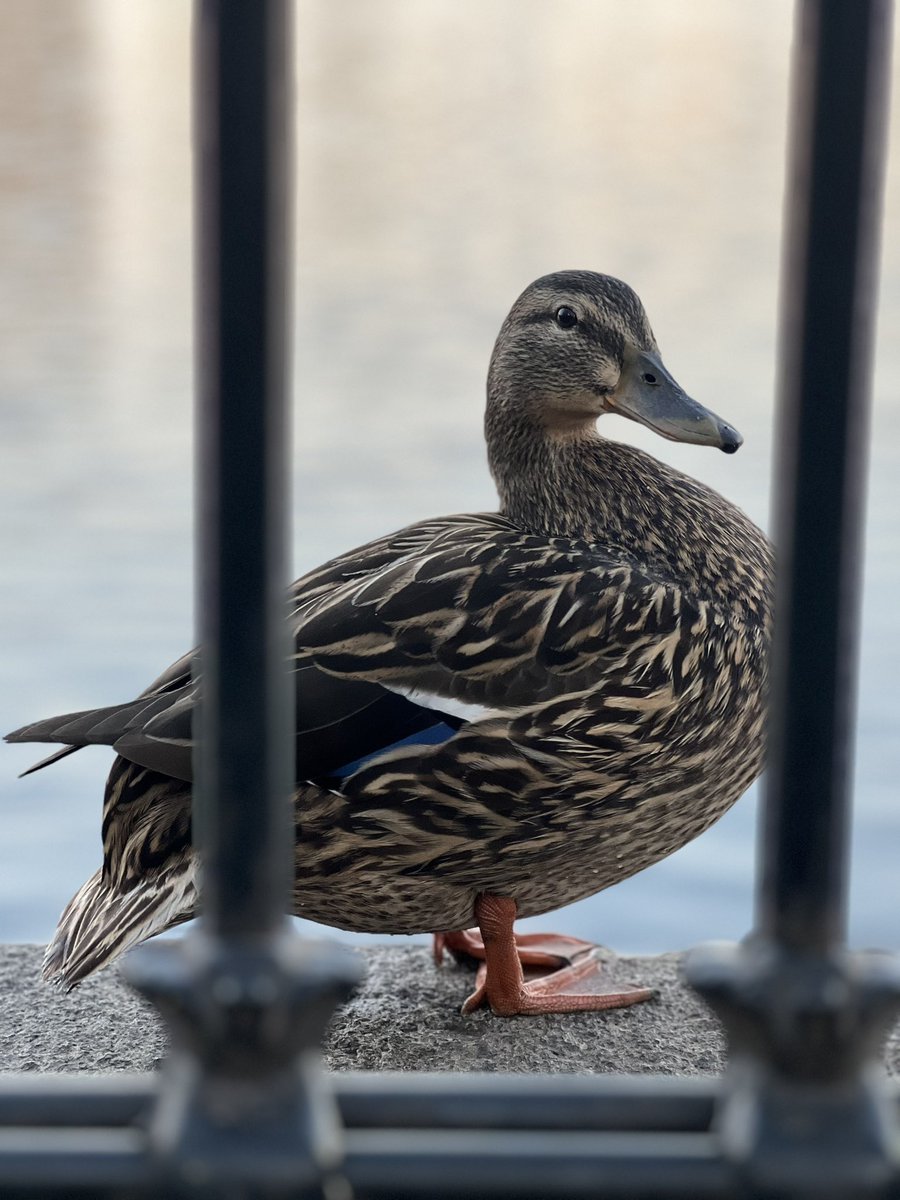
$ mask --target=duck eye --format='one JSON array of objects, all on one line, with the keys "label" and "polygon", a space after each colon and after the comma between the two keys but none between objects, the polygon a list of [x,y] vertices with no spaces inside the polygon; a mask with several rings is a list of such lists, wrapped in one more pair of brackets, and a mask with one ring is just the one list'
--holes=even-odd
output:
[{"label": "duck eye", "polygon": [[578,314],[570,307],[566,306],[562,306],[555,312],[555,318],[558,325],[564,329],[570,329],[578,324]]}]

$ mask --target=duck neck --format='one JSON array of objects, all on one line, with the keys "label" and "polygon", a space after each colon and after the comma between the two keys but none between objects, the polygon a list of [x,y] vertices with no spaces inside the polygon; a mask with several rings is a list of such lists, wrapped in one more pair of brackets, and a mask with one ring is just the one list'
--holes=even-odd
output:
[{"label": "duck neck", "polygon": [[592,425],[566,431],[548,431],[521,406],[500,403],[495,395],[487,407],[486,428],[489,462],[500,497],[501,513],[521,529],[541,536],[575,538],[613,548],[622,561],[633,560],[645,571],[663,578],[688,581],[696,596],[723,603],[768,622],[772,568],[771,550],[760,530],[739,509],[704,485],[663,464],[642,450],[600,437]]},{"label": "duck neck", "polygon": [[549,428],[526,406],[504,402],[504,397],[493,395],[487,407],[485,427],[489,466],[500,497],[501,512],[522,529],[545,536],[577,537],[592,541],[612,530],[620,534],[618,515],[627,511],[627,498],[621,495],[623,483],[612,461],[618,447],[597,435],[594,421],[574,423],[570,426]]}]

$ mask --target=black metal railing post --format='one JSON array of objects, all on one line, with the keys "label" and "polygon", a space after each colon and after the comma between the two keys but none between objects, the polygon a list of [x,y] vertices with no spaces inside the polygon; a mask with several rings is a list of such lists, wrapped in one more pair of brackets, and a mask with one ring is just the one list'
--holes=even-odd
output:
[{"label": "black metal railing post", "polygon": [[781,372],[775,503],[778,570],[769,745],[770,767],[764,795],[757,932],[736,955],[700,951],[691,962],[688,976],[721,1012],[732,1043],[731,1085],[719,1115],[727,1147],[760,1182],[789,1187],[801,1155],[819,1155],[820,1172],[806,1175],[808,1193],[863,1196],[885,1181],[894,1138],[884,1090],[870,1070],[886,1021],[900,1006],[900,972],[894,959],[848,955],[844,946],[849,846],[851,737],[854,711],[866,454],[890,52],[891,0],[799,0],[797,17],[782,309]]},{"label": "black metal railing post", "polygon": [[798,32],[797,94],[786,242],[775,504],[779,564],[770,755],[758,913],[759,930],[798,950],[825,949],[845,936],[853,724],[855,709],[865,489],[890,48],[890,3],[803,4]]},{"label": "black metal railing post", "polygon": [[198,309],[196,322],[200,365],[197,408],[198,484],[197,590],[202,682],[196,733],[194,815],[203,855],[203,909],[209,933],[240,937],[270,933],[283,923],[293,868],[292,819],[287,801],[293,786],[293,691],[286,666],[290,650],[287,623],[289,488],[289,415],[286,354],[290,112],[286,6],[269,0],[253,14],[240,4],[201,4],[196,29],[197,100],[195,117],[198,247]]},{"label": "black metal railing post", "polygon": [[155,1143],[171,1181],[292,1183],[314,1195],[338,1161],[336,1109],[319,1078],[317,1050],[328,1018],[357,975],[345,952],[312,947],[287,929],[294,869],[294,719],[287,615],[290,439],[287,364],[292,122],[290,0],[200,0],[195,9],[195,119],[198,246],[198,520],[199,714],[195,724],[193,823],[201,873],[202,928],[179,945],[151,947],[130,962],[131,979],[158,1005],[172,1029],[173,1050],[153,1124]]}]

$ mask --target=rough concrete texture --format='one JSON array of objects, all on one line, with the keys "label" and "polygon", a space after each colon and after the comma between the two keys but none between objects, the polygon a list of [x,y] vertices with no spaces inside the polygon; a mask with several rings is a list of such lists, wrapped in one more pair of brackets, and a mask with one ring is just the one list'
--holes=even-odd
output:
[{"label": "rough concrete texture", "polygon": [[[436,969],[427,947],[384,945],[359,951],[366,965],[366,979],[352,1000],[334,1017],[325,1046],[326,1062],[332,1069],[455,1070],[599,1073],[604,1072],[694,1074],[716,1073],[723,1064],[723,1043],[717,1022],[679,978],[679,955],[615,960],[610,966],[612,979],[651,985],[659,992],[654,1001],[607,1013],[502,1019],[483,1011],[464,1018],[458,1008],[472,986],[473,971],[453,963]],[[66,996],[39,982],[41,948],[29,945],[0,946],[0,1070],[95,1072],[153,1069],[165,1053],[165,1035],[152,1009],[130,991],[113,968]],[[900,1075],[900,1025],[887,1044],[888,1071]]]}]

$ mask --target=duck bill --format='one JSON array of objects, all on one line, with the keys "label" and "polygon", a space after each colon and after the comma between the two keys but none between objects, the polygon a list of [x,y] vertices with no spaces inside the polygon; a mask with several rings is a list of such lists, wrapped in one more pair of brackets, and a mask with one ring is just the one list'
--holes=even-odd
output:
[{"label": "duck bill", "polygon": [[627,354],[618,386],[608,401],[608,409],[644,425],[669,440],[716,447],[727,453],[733,453],[741,446],[743,439],[736,429],[688,396],[664,367],[658,355],[647,351],[633,350]]}]

